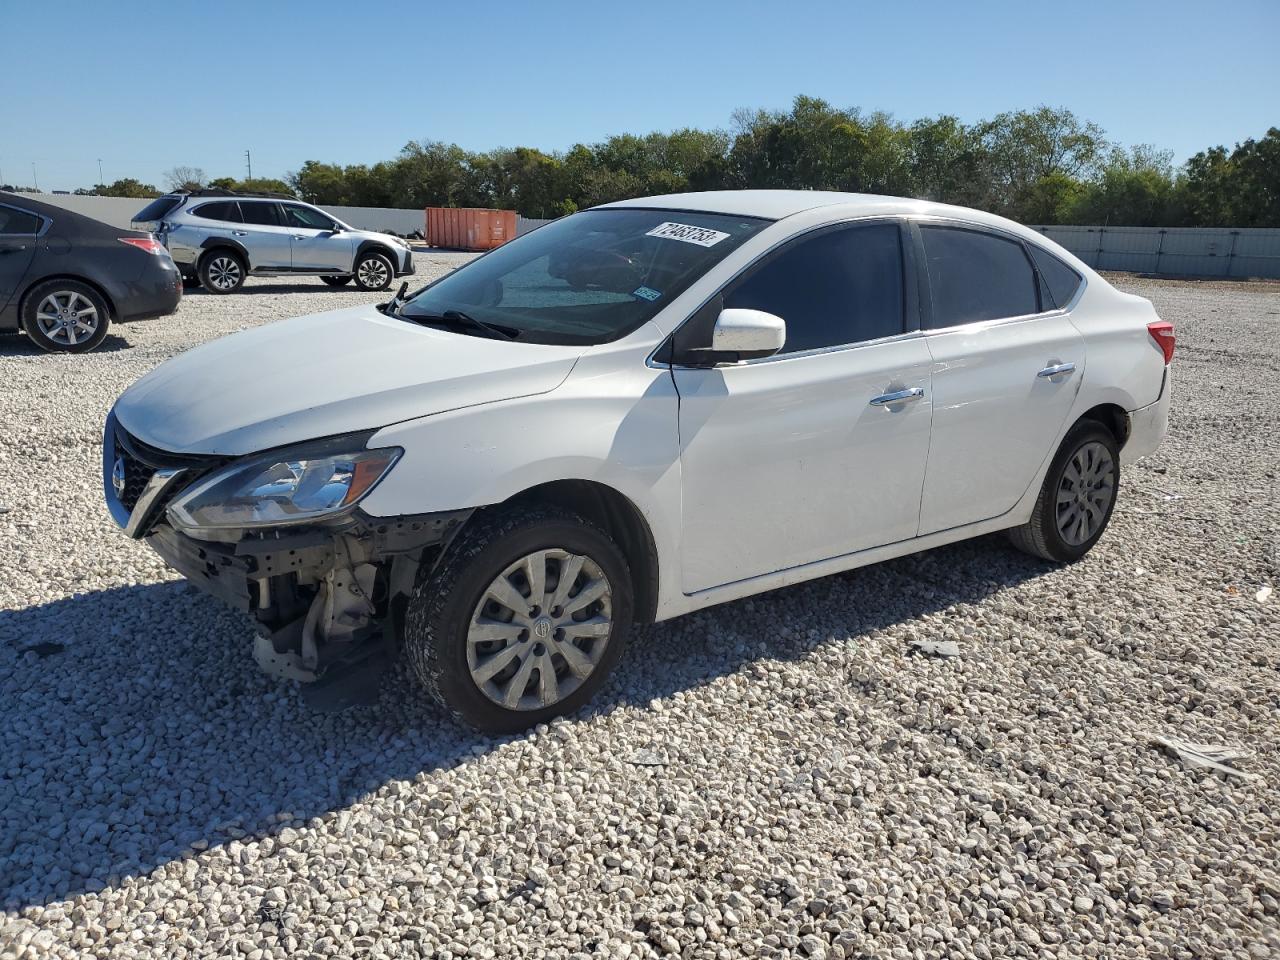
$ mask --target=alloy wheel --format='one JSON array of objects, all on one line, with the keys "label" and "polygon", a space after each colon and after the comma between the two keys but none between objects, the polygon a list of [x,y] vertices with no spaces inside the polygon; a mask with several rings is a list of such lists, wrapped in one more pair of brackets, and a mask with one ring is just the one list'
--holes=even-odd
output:
[{"label": "alloy wheel", "polygon": [[363,286],[377,288],[387,283],[389,279],[389,271],[385,262],[375,256],[362,261],[358,269],[358,279]]},{"label": "alloy wheel", "polygon": [[209,264],[207,271],[208,282],[219,290],[227,291],[234,290],[240,283],[242,279],[242,271],[239,262],[228,256],[220,256],[214,258]]},{"label": "alloy wheel", "polygon": [[50,340],[61,345],[74,346],[92,337],[99,327],[100,319],[97,307],[84,295],[76,291],[55,291],[44,298],[37,308],[36,319],[43,334]]},{"label": "alloy wheel", "polygon": [[1056,499],[1056,523],[1058,532],[1064,541],[1073,546],[1080,546],[1092,538],[1105,521],[1114,495],[1116,470],[1114,459],[1104,444],[1092,441],[1081,446],[1068,460],[1059,483]]},{"label": "alloy wheel", "polygon": [[475,608],[468,628],[466,656],[472,680],[487,698],[505,708],[518,711],[539,710],[563,701],[582,685],[602,659],[612,631],[612,588],[600,567],[588,557],[556,548],[533,552],[510,565],[490,583]]}]

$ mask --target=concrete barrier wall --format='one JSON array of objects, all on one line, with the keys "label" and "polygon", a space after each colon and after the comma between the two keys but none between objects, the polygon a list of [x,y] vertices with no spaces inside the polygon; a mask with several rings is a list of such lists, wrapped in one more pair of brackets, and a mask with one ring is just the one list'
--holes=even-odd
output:
[{"label": "concrete barrier wall", "polygon": [[1036,226],[1036,230],[1065,247],[1095,269],[1143,273],[1156,275],[1234,278],[1280,278],[1280,229],[1183,228],[1065,226]]},{"label": "concrete barrier wall", "polygon": [[[1095,269],[1147,273],[1156,275],[1237,278],[1280,278],[1280,229],[1180,228],[1072,226],[1036,226],[1037,230],[1064,246]],[[357,229],[392,232],[402,235],[424,231],[423,210],[365,207],[332,206],[324,208]],[[126,229],[132,218],[149,201],[141,199],[64,195],[34,194],[35,198]],[[518,217],[516,235],[522,235],[552,220]]]}]

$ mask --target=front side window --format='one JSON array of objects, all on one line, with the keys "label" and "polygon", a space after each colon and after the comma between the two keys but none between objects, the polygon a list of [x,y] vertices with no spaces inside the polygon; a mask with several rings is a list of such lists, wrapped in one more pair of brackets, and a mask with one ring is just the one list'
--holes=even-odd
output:
[{"label": "front side window", "polygon": [[285,204],[283,207],[288,225],[301,228],[323,230],[332,230],[335,222],[329,217],[316,210],[291,204]]},{"label": "front side window", "polygon": [[[1072,301],[1084,279],[1073,269],[1053,255],[1034,244],[1029,244],[1033,258],[1055,307],[1064,308]],[[1051,304],[1046,304],[1047,309]]]},{"label": "front side window", "polygon": [[782,318],[787,326],[783,354],[854,343],[902,333],[904,329],[903,273],[900,229],[894,222],[847,227],[796,240],[734,287],[724,297],[724,307],[762,310]]},{"label": "front side window", "polygon": [[924,244],[932,303],[931,327],[935,329],[975,322],[1036,314],[1040,309],[1036,275],[1020,243],[991,234],[962,228],[921,226],[920,230]]},{"label": "front side window", "polygon": [[0,235],[34,235],[40,231],[43,219],[32,213],[5,206],[0,206]]},{"label": "front side window", "polygon": [[277,226],[281,225],[277,204],[269,202],[253,202],[241,201],[239,205],[244,223],[248,224]]},{"label": "front side window", "polygon": [[462,313],[485,323],[512,330],[519,340],[542,343],[593,344],[616,340],[648,321],[704,273],[769,222],[755,218],[680,211],[623,208],[586,211],[558,220],[504,245],[427,287],[400,310],[402,316],[422,322],[440,322],[466,329],[448,315]]}]

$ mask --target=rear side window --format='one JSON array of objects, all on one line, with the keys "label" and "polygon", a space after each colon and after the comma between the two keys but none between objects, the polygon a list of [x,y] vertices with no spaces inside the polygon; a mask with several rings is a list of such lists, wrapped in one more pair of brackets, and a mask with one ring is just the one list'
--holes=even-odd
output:
[{"label": "rear side window", "polygon": [[873,224],[835,230],[795,241],[736,286],[725,298],[725,307],[763,310],[781,317],[786,323],[784,354],[852,343],[903,333],[904,309],[900,232],[897,224]]},{"label": "rear side window", "polygon": [[1034,244],[1029,244],[1032,256],[1053,302],[1045,307],[1065,308],[1075,296],[1083,282],[1083,278],[1073,269],[1053,255]]},{"label": "rear side window", "polygon": [[154,200],[133,216],[133,221],[157,221],[162,219],[178,206],[181,198],[172,196],[163,196]]},{"label": "rear side window", "polygon": [[241,201],[240,208],[244,223],[249,224],[279,226],[281,225],[277,204],[268,202],[245,202]]},{"label": "rear side window", "polygon": [[1035,314],[1040,310],[1035,272],[1020,243],[978,231],[946,227],[921,226],[921,233],[925,250],[932,303],[931,328],[942,328],[974,322]]},{"label": "rear side window", "polygon": [[227,222],[241,222],[238,204],[234,201],[217,201],[219,202],[206,203],[194,208],[191,214],[206,219]]},{"label": "rear side window", "polygon": [[8,207],[0,206],[0,235],[29,235],[38,233],[41,227],[42,219],[34,214]]}]

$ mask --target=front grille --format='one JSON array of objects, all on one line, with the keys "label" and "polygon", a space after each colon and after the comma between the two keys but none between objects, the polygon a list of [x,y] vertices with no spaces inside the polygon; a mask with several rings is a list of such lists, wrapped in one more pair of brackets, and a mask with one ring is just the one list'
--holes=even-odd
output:
[{"label": "front grille", "polygon": [[224,462],[225,458],[208,456],[176,454],[149,446],[131,435],[117,424],[115,428],[115,450],[123,465],[125,482],[123,491],[119,495],[120,501],[128,512],[132,513],[147,485],[156,471],[163,468],[180,469],[185,471],[182,482],[174,485],[147,512],[153,517],[159,517],[176,494],[215,467]]}]

